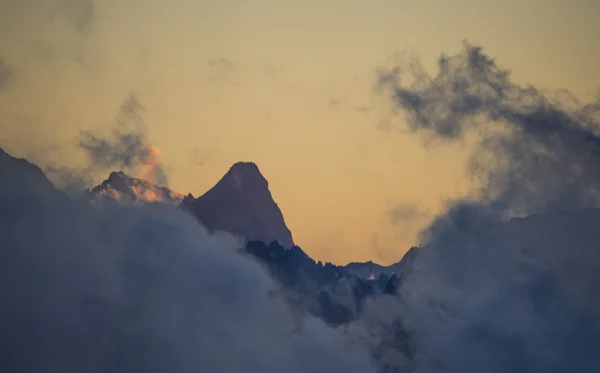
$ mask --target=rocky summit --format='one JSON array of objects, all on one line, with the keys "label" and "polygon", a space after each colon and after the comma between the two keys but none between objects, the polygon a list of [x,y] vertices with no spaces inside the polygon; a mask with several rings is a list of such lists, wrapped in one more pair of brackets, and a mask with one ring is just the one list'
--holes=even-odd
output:
[{"label": "rocky summit", "polygon": [[108,178],[99,185],[85,192],[85,196],[90,200],[96,203],[100,203],[107,200],[113,200],[122,204],[161,203],[165,204],[178,205],[183,199],[183,195],[172,191],[166,187],[158,186],[145,180],[131,177],[120,171],[111,173]]},{"label": "rocky summit", "polygon": [[274,200],[268,187],[268,182],[255,163],[249,162],[238,162],[232,166],[216,185],[203,195],[195,199],[190,196],[186,197],[182,203],[182,208],[191,213],[205,226],[211,231],[225,231],[241,236],[250,241],[277,242],[288,249],[294,246],[292,235],[285,222],[282,213]]}]

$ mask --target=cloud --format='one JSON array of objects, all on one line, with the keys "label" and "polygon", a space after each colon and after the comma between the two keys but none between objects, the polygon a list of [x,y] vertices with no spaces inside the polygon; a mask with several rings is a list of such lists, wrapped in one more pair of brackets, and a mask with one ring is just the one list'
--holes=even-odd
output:
[{"label": "cloud", "polygon": [[429,212],[425,211],[415,204],[407,202],[402,202],[394,204],[388,211],[387,214],[392,224],[404,223],[417,220],[421,220],[429,217]]},{"label": "cloud", "polygon": [[373,107],[363,104],[361,105],[359,105],[355,106],[355,108],[359,113],[366,114],[370,113],[373,109]]},{"label": "cloud", "polygon": [[351,102],[349,100],[337,97],[330,97],[327,103],[327,109],[332,111],[336,111],[340,112],[345,111],[355,112],[359,113],[363,115],[368,115],[373,111],[373,107],[369,105],[363,104],[354,104]]},{"label": "cloud", "polygon": [[455,142],[476,134],[480,138],[467,166],[481,186],[469,199],[451,201],[445,212],[435,218],[423,233],[424,246],[414,262],[414,270],[403,285],[401,319],[414,337],[416,355],[411,365],[414,372],[595,372],[600,366],[600,360],[594,350],[600,341],[600,305],[595,296],[600,270],[599,230],[600,210],[586,208],[598,206],[600,185],[599,103],[580,104],[570,96],[554,97],[532,86],[520,86],[512,81],[509,70],[500,67],[478,47],[466,43],[462,52],[440,58],[438,75],[429,76],[417,61],[378,70],[377,88],[391,100],[393,112],[406,114],[406,128],[426,141]]},{"label": "cloud", "polygon": [[93,176],[87,170],[70,167],[60,166],[53,164],[49,164],[44,167],[44,171],[50,179],[54,181],[58,188],[69,195],[80,195],[85,189],[90,187],[93,184],[94,180]]},{"label": "cloud", "polygon": [[234,62],[228,59],[224,58],[220,58],[218,59],[214,59],[207,62],[208,66],[212,68],[221,72],[227,72],[232,71],[235,67],[235,66]]},{"label": "cloud", "polygon": [[506,222],[476,225],[473,221],[457,234],[440,236],[435,242],[421,249],[415,261],[415,269],[403,285],[403,302],[402,320],[413,335],[418,356],[414,362],[415,372],[469,372],[473,371],[500,372],[595,372],[600,366],[600,359],[594,351],[600,340],[600,303],[596,299],[597,285],[600,281],[600,252],[598,245],[600,234],[596,228],[600,222],[600,210],[580,210],[542,214]]},{"label": "cloud", "polygon": [[[168,186],[168,177],[166,169],[161,157],[161,150],[151,144],[147,135],[147,130],[143,118],[144,107],[135,95],[130,95],[121,103],[114,125],[108,133],[101,133],[93,131],[81,131],[76,141],[76,146],[84,153],[86,160],[83,166],[67,167],[43,160],[44,170],[51,180],[63,191],[71,195],[79,195],[86,188],[90,188],[97,179],[107,177],[106,172],[123,171],[131,176],[140,178],[161,186]],[[34,159],[41,159],[41,156],[30,150],[29,153],[35,155]],[[34,150],[45,150],[39,144]],[[47,154],[50,148],[42,153]]]},{"label": "cloud", "polygon": [[[432,77],[425,73],[418,61],[413,61],[407,70],[397,66],[379,70],[377,86],[389,95],[394,109],[405,113],[408,129],[427,138],[435,137],[444,141],[457,141],[476,131],[482,136],[468,166],[472,175],[483,183],[480,199],[500,214],[515,216],[550,209],[592,205],[597,205],[600,199],[600,122],[597,115],[600,110],[598,103],[572,107],[532,86],[520,86],[512,81],[509,70],[500,67],[478,47],[465,43],[463,51],[453,56],[442,56],[439,60],[439,72]],[[402,74],[408,70],[412,85],[405,84]]]},{"label": "cloud", "polygon": [[144,108],[135,95],[131,95],[121,104],[116,125],[112,130],[110,136],[103,136],[90,131],[83,131],[78,141],[78,147],[84,150],[89,161],[88,171],[102,171],[118,169],[126,171],[162,186],[166,186],[168,182],[166,173],[160,157],[160,151],[148,143],[145,126],[142,115]]},{"label": "cloud", "polygon": [[327,105],[330,110],[335,110],[339,109],[341,104],[340,100],[333,98],[331,98],[328,103]]},{"label": "cloud", "polygon": [[282,72],[283,68],[279,66],[277,66],[266,64],[267,65],[260,66],[256,69],[258,73],[262,73],[267,79],[273,78],[278,74]]},{"label": "cloud", "polygon": [[3,157],[0,166],[0,234],[2,238],[0,295],[4,301],[0,311],[0,343],[3,347],[2,371],[93,372],[119,371],[126,372],[333,372],[373,372],[366,352],[334,329],[309,316],[304,317],[300,328],[288,305],[278,297],[270,296],[275,286],[262,267],[237,251],[242,243],[228,234],[210,235],[191,217],[176,209],[157,206],[133,207],[113,206],[99,211],[75,199],[62,198],[58,192],[41,194],[42,183],[21,171],[5,174],[7,168]]},{"label": "cloud", "polygon": [[13,82],[15,78],[15,71],[5,60],[0,57],[0,91],[5,90],[9,88]]},{"label": "cloud", "polygon": [[224,58],[220,58],[207,61],[207,64],[210,69],[210,74],[209,81],[212,83],[228,83],[232,73],[236,70],[236,64],[232,61],[228,59]]},{"label": "cloud", "polygon": [[96,13],[96,9],[95,0],[60,0],[51,14],[51,18],[59,18],[64,22],[75,30],[78,34],[85,35],[90,33],[93,26]]},{"label": "cloud", "polygon": [[194,147],[191,151],[191,159],[193,164],[200,167],[205,165],[211,161],[212,161],[214,157],[218,154],[218,149],[202,149],[198,147]]}]

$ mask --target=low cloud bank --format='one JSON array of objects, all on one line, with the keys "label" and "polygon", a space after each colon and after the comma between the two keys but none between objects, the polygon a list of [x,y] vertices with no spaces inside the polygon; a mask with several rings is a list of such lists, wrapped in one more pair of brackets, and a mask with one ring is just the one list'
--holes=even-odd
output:
[{"label": "low cloud bank", "polygon": [[2,162],[3,171],[0,186],[0,236],[2,240],[0,279],[0,291],[3,301],[0,307],[1,347],[0,370],[8,372],[213,372],[373,372],[365,351],[319,320],[306,316],[300,320],[279,297],[269,295],[275,286],[264,270],[255,262],[237,253],[241,243],[230,235],[210,235],[187,214],[162,206],[128,207],[109,207],[100,211],[51,189],[40,170],[21,172]]}]

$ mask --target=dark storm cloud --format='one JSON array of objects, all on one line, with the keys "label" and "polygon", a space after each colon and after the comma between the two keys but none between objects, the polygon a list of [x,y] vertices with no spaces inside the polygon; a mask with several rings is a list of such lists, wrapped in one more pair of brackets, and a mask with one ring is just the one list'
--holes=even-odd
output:
[{"label": "dark storm cloud", "polygon": [[261,266],[238,252],[241,242],[229,235],[210,235],[190,216],[175,209],[155,206],[129,207],[108,206],[100,212],[85,203],[62,196],[44,178],[40,170],[0,152],[0,236],[3,242],[0,257],[0,295],[4,302],[0,310],[0,345],[3,351],[0,368],[4,372],[189,372],[324,372],[372,372],[366,353],[343,336],[340,332],[309,316],[303,318],[300,329],[297,322],[300,315],[293,315],[282,299],[271,295],[276,287]]}]

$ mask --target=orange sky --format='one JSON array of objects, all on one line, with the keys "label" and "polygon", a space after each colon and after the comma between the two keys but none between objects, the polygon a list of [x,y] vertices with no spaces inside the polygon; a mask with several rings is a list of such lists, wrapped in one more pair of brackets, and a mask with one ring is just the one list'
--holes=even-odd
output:
[{"label": "orange sky", "polygon": [[[535,84],[547,89],[568,88],[581,97],[595,93],[600,80],[597,70],[600,65],[600,27],[595,16],[600,13],[600,2],[590,0],[558,1],[425,0],[420,2],[336,0],[257,0],[253,1],[151,0],[5,0],[0,3],[0,56],[15,74],[11,85],[0,92],[0,145],[17,156],[31,156],[46,163],[76,165],[82,162],[73,140],[82,129],[109,130],[122,100],[134,92],[146,108],[144,118],[152,144],[161,150],[173,190],[198,195],[209,189],[236,160],[255,161],[267,179],[296,241],[314,259],[339,263],[370,260],[388,264],[399,259],[416,240],[417,233],[443,205],[443,200],[465,193],[469,184],[464,172],[465,146],[424,149],[419,139],[408,134],[379,131],[378,126],[390,119],[384,100],[373,95],[374,69],[402,50],[421,57],[426,66],[433,67],[440,52],[457,53],[464,37],[481,46],[502,65],[511,69],[516,80]],[[410,219],[392,223],[386,211],[400,203],[419,212]]]}]

